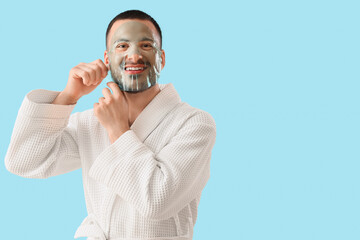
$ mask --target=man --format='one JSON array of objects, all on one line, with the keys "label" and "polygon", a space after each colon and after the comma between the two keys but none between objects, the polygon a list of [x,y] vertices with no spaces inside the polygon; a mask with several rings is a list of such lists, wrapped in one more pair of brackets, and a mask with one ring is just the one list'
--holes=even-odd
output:
[{"label": "man", "polygon": [[[162,39],[160,27],[147,13],[131,9],[116,16],[109,24],[106,35],[106,49],[104,53],[104,61],[98,60],[91,63],[81,63],[70,70],[68,82],[63,91],[35,90],[27,94],[20,108],[5,161],[6,168],[12,173],[28,178],[46,178],[82,168],[83,182],[88,215],[83,221],[75,233],[75,238],[86,237],[91,240],[147,239],[192,239],[201,193],[210,176],[210,165],[211,151],[215,143],[216,129],[214,119],[206,112],[192,107],[181,100],[172,84],[158,84],[157,80],[165,64],[165,53],[162,49]],[[108,88],[102,90],[103,95],[92,109],[79,113],[70,114],[78,100],[95,89],[107,75],[109,69],[114,82],[108,83]]]}]

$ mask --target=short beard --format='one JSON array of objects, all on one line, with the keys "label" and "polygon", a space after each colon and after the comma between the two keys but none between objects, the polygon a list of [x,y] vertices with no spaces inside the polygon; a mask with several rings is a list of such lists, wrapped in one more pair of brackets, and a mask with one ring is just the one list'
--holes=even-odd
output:
[{"label": "short beard", "polygon": [[160,77],[155,72],[153,68],[150,68],[149,74],[146,77],[146,82],[142,82],[140,86],[137,85],[134,87],[133,81],[137,81],[138,76],[137,74],[132,78],[136,78],[129,81],[133,82],[132,83],[131,87],[124,85],[122,79],[122,75],[120,71],[117,71],[113,69],[110,64],[110,71],[112,79],[119,87],[121,91],[122,91],[130,93],[139,93],[144,91],[148,89],[157,84],[157,79]]}]

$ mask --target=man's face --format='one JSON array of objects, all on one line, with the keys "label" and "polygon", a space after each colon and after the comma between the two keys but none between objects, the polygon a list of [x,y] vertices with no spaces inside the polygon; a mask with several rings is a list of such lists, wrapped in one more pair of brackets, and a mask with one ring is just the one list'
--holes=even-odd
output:
[{"label": "man's face", "polygon": [[115,30],[108,45],[108,51],[109,65],[112,78],[119,86],[121,90],[129,92],[139,92],[147,89],[156,84],[160,74],[162,62],[160,46],[159,47],[155,32],[150,29],[147,25],[139,21],[134,20],[121,23]]}]

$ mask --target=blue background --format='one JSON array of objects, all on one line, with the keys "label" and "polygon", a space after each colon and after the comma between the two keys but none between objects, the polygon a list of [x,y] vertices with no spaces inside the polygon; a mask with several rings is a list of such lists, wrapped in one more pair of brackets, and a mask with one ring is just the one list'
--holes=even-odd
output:
[{"label": "blue background", "polygon": [[[120,12],[130,9],[140,9],[152,15],[159,23],[163,32],[163,47],[166,53],[166,65],[161,75],[160,83],[172,82],[184,101],[211,114],[217,123],[217,138],[212,157],[211,178],[203,192],[199,208],[199,217],[195,227],[194,240],[227,239],[261,240],[360,239],[360,152],[359,66],[360,20],[358,1],[181,1],[61,1],[9,1],[0,5],[1,130],[0,145],[0,157],[4,159],[18,110],[25,94],[34,89],[61,90],[65,87],[70,69],[79,63],[102,59],[105,48],[105,31],[110,20]],[[4,164],[0,164],[0,219],[1,239],[19,240],[23,239],[50,240],[71,239],[86,214],[85,202],[82,186],[81,170],[43,180],[22,178],[6,171]],[[103,85],[80,101],[74,111],[82,111],[91,107],[101,95]]]}]

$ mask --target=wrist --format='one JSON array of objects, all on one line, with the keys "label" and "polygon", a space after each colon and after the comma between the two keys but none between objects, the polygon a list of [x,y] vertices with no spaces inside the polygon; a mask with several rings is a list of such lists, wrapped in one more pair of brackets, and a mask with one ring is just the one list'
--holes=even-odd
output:
[{"label": "wrist", "polygon": [[128,127],[123,127],[121,128],[120,128],[116,130],[108,130],[108,132],[109,138],[111,143],[113,143],[122,135],[127,131],[131,129]]},{"label": "wrist", "polygon": [[72,96],[64,91],[61,91],[57,97],[56,97],[52,103],[52,104],[67,105],[72,105],[76,104],[79,98],[76,98]]}]

